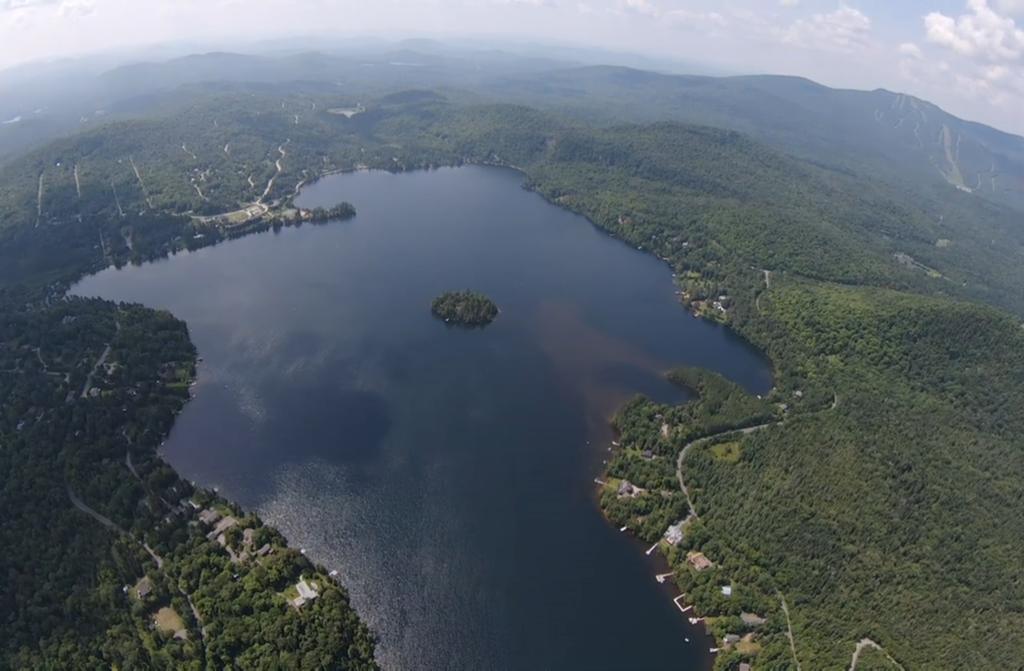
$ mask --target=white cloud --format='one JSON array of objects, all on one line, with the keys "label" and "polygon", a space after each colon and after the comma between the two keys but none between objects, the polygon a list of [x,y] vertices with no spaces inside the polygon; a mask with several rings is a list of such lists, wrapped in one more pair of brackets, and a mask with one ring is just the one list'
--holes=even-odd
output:
[{"label": "white cloud", "polygon": [[729,24],[726,19],[722,14],[715,12],[701,13],[682,10],[673,10],[665,14],[663,19],[666,24],[673,27],[693,29],[694,30],[709,30],[719,27],[725,27]]},{"label": "white cloud", "polygon": [[552,0],[488,0],[484,4],[502,5],[509,6],[509,5],[514,6],[518,5],[522,6],[543,7],[554,7],[556,3]]},{"label": "white cloud", "polygon": [[[1024,0],[917,0],[920,12],[890,10],[912,0],[559,0],[0,0],[0,68],[29,60],[132,47],[177,40],[192,41],[204,48],[237,48],[240,42],[315,33],[322,38],[366,34],[390,37],[429,36],[520,37],[597,45],[617,50],[661,55],[741,71],[802,75],[829,85],[864,89],[912,87],[914,94],[931,99],[957,113],[1024,131],[1024,38],[1018,25],[1023,25]],[[923,20],[913,17],[954,3],[965,9],[934,11]]]},{"label": "white cloud", "polygon": [[93,0],[66,0],[61,4],[58,12],[61,17],[82,17],[91,14],[95,8],[95,4]]},{"label": "white cloud", "polygon": [[869,17],[859,10],[843,3],[834,12],[814,14],[810,19],[798,19],[782,36],[783,41],[800,47],[847,51],[860,46],[866,46],[870,43],[871,21]]},{"label": "white cloud", "polygon": [[661,15],[661,9],[649,0],[619,0],[618,5],[618,10],[648,16],[657,17]]},{"label": "white cloud", "polygon": [[919,46],[913,43],[903,43],[898,48],[898,52],[901,56],[915,60],[923,60],[923,54]]},{"label": "white cloud", "polygon": [[986,0],[968,0],[967,5],[969,12],[956,18],[937,12],[930,13],[924,19],[927,39],[931,43],[948,48],[960,55],[992,62],[1017,61],[1024,52],[1024,31],[1017,27],[1013,18],[1001,15],[989,7]]},{"label": "white cloud", "polygon": [[60,0],[0,0],[0,11],[12,11],[22,9],[29,9],[47,5],[59,4]]},{"label": "white cloud", "polygon": [[998,119],[1017,132],[1021,132],[1021,111],[1024,107],[1024,33],[1006,11],[1021,11],[1024,0],[993,0],[991,5],[985,0],[967,0],[965,13],[953,17],[935,11],[925,16],[923,24],[927,50],[914,45],[917,51],[900,49],[900,69],[905,78],[920,88],[921,93],[962,108],[985,109],[990,119]]},{"label": "white cloud", "polygon": [[995,0],[994,5],[995,3],[996,10],[1005,15],[1017,17],[1024,16],[1024,0]]}]

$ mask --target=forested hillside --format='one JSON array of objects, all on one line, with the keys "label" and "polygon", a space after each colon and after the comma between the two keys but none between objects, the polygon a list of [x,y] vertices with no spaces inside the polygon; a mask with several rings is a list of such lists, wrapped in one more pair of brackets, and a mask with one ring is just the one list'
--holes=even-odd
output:
[{"label": "forested hillside", "polygon": [[835,90],[801,78],[777,76],[711,77],[654,73],[619,67],[598,66],[547,71],[504,77],[485,83],[481,89],[500,99],[514,99],[549,110],[605,124],[675,120],[711,125],[736,130],[836,173],[883,177],[942,198],[957,187],[998,203],[1024,208],[1024,138],[1003,133],[981,124],[964,121],[927,102],[907,95],[883,90],[867,91]]},{"label": "forested hillside", "polygon": [[[196,355],[184,324],[168,314],[139,306],[73,298],[24,305],[20,291],[0,291],[0,402],[0,508],[3,512],[0,601],[0,668],[207,668],[244,667],[373,668],[373,639],[351,609],[344,590],[257,518],[180,479],[155,453],[189,395]],[[316,581],[320,593],[314,604],[295,607],[285,597],[302,578]]]},{"label": "forested hillside", "polygon": [[[601,497],[610,515],[650,541],[693,512],[678,545],[664,548],[680,585],[717,634],[753,634],[752,645],[724,649],[717,664],[732,669],[744,660],[763,667],[848,667],[856,642],[868,636],[908,668],[1002,668],[1022,660],[1019,580],[1024,511],[1019,433],[1024,343],[1019,320],[981,303],[1024,312],[1024,233],[1016,212],[963,191],[915,190],[792,157],[737,132],[677,122],[600,126],[515,105],[469,106],[436,91],[412,91],[364,100],[315,89],[286,98],[257,91],[205,98],[150,118],[122,121],[40,148],[0,168],[0,277],[10,298],[4,314],[64,320],[44,299],[84,271],[188,248],[198,236],[222,234],[205,216],[253,208],[255,222],[282,214],[300,185],[328,172],[368,167],[399,171],[468,162],[513,165],[526,171],[526,186],[672,265],[687,301],[729,295],[728,323],[773,358],[778,386],[769,400],[751,398],[721,381],[682,371],[675,379],[703,394],[695,405],[672,409],[638,398],[617,416],[625,452],[612,475],[659,494],[620,501],[617,494]],[[105,422],[62,450],[82,463],[61,473],[24,448],[5,452],[25,461],[6,484],[25,509],[74,514],[61,483],[125,530],[140,528],[133,505],[141,491],[109,487],[105,468],[131,478],[119,455],[137,437],[142,455],[173,413],[180,355],[153,359],[140,372],[158,390],[134,402],[160,421],[151,428]],[[59,333],[13,321],[6,368],[50,385],[45,394],[6,380],[12,436],[21,420],[53,433],[56,419],[89,402],[122,407],[129,388],[99,386],[99,396],[62,405],[89,368],[48,376],[48,349],[61,346]],[[216,583],[225,594],[245,594],[285,619],[306,617],[264,596],[317,569],[296,563],[289,572],[258,572],[239,589]],[[317,600],[316,608],[337,605],[332,617],[350,623],[326,649],[347,652],[354,664],[367,663],[371,646],[339,590],[337,598]],[[163,575],[200,593],[189,552],[209,553],[226,567],[227,551],[182,535],[175,540],[185,557],[169,560]],[[14,610],[30,632],[8,654],[38,655],[31,637],[69,636],[45,610]],[[110,319],[98,319],[83,347],[59,354],[62,362],[90,361],[105,342],[128,344]],[[228,644],[210,642],[202,654],[216,665],[251,643],[236,619]],[[70,576],[77,557],[57,551],[40,564],[55,575]],[[703,552],[713,568],[696,572],[686,560],[686,551]],[[94,634],[124,600],[112,593]],[[318,643],[301,643],[290,655],[324,654]],[[105,575],[100,550],[89,548],[94,574]],[[46,487],[34,487],[20,473],[45,473]],[[168,590],[169,606],[186,621],[187,611]],[[758,612],[767,622],[749,625],[739,613]],[[2,596],[11,604],[22,600],[9,586]],[[99,640],[82,634],[83,655]],[[221,547],[243,550],[235,537]],[[158,346],[140,333],[141,348]],[[197,627],[185,622],[193,646]],[[117,307],[87,304],[105,314]]]}]

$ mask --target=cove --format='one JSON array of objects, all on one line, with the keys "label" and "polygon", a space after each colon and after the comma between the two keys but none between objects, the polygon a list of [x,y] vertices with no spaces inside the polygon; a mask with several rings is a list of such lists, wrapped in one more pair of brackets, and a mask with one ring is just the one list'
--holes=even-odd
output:
[{"label": "cove", "polygon": [[[331,176],[305,188],[297,203],[305,208],[351,201],[359,213],[353,220],[266,233],[136,267],[101,272],[78,283],[72,293],[167,309],[187,321],[201,357],[196,393],[161,450],[181,475],[254,509],[315,560],[338,571],[357,608],[380,639],[378,659],[387,668],[456,668],[499,669],[710,668],[709,639],[700,638],[654,578],[657,568],[629,538],[606,523],[596,505],[593,482],[612,438],[607,422],[618,406],[639,391],[666,402],[682,402],[687,396],[664,381],[664,372],[681,364],[708,367],[760,394],[772,387],[770,363],[728,330],[691,317],[678,303],[670,271],[662,262],[600,232],[591,223],[521,188],[522,174],[505,168],[465,167],[396,175],[370,172]],[[492,325],[475,331],[447,327],[430,314],[430,301],[439,293],[467,288],[488,295],[502,311]]]}]

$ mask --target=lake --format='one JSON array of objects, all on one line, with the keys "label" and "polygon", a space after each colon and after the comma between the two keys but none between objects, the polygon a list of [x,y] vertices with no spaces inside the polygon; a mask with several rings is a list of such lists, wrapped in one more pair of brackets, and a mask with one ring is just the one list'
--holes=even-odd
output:
[{"label": "lake", "polygon": [[[104,271],[77,284],[73,293],[166,308],[187,321],[201,357],[196,397],[179,418],[162,453],[182,475],[258,512],[315,560],[339,572],[358,610],[380,638],[379,662],[394,669],[710,668],[709,639],[700,638],[654,578],[658,566],[633,539],[606,524],[597,506],[595,484],[612,438],[607,422],[618,406],[638,391],[669,403],[688,398],[664,380],[664,372],[680,364],[708,367],[760,394],[772,387],[770,363],[728,330],[692,317],[679,303],[667,265],[602,233],[587,221],[521,188],[522,174],[499,168],[466,167],[396,175],[374,172],[332,176],[305,188],[298,202],[303,208],[352,201],[360,214],[353,220],[266,233],[137,267]],[[429,302],[441,292],[467,288],[487,294],[502,310],[495,322],[481,331],[449,327],[431,315]]]}]

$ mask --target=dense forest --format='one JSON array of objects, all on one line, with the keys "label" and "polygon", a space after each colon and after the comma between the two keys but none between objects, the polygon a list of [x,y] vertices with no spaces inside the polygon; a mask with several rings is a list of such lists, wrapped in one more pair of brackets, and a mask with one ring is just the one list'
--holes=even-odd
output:
[{"label": "dense forest", "polygon": [[[138,306],[75,298],[60,298],[25,304],[13,290],[4,290],[0,322],[0,439],[1,508],[7,521],[0,528],[4,550],[0,563],[5,579],[0,590],[0,622],[5,635],[0,646],[0,668],[223,668],[229,665],[373,668],[373,639],[355,615],[342,588],[255,517],[181,480],[154,452],[189,397],[196,355],[184,324],[168,314]],[[321,597],[305,608],[291,607],[281,595],[303,577],[317,580]],[[206,507],[235,522],[223,544],[208,536],[212,530],[201,514]]]},{"label": "dense forest", "polygon": [[[727,324],[772,357],[777,389],[761,400],[717,377],[697,371],[676,371],[671,380],[696,391],[700,400],[674,408],[635,398],[615,416],[622,437],[600,500],[609,517],[652,543],[682,521],[676,544],[660,541],[681,589],[718,637],[743,635],[716,658],[720,668],[848,667],[858,640],[867,639],[907,668],[1013,668],[1024,656],[1021,584],[1024,457],[1019,440],[1024,402],[1024,332],[1014,314],[1024,313],[1024,235],[1018,213],[954,189],[923,195],[865,172],[834,170],[795,159],[736,132],[672,122],[607,127],[514,105],[464,106],[426,90],[366,100],[351,118],[325,111],[355,104],[330,91],[281,98],[256,91],[206,97],[148,118],[121,121],[39,148],[0,167],[0,272],[4,288],[2,370],[5,506],[19,521],[4,529],[6,580],[0,598],[13,633],[3,651],[14,666],[178,665],[200,660],[216,667],[233,658],[252,665],[284,665],[336,655],[356,666],[372,663],[372,643],[337,588],[277,542],[274,562],[233,562],[250,547],[235,531],[207,543],[204,525],[158,524],[167,514],[160,502],[178,480],[152,453],[186,396],[194,356],[180,322],[143,308],[61,299],[69,280],[109,264],[135,262],[282,223],[300,186],[332,171],[370,168],[400,171],[466,163],[512,165],[526,172],[526,186],[671,265],[687,302],[728,295]],[[166,606],[183,621],[186,641],[159,640],[148,625]],[[323,596],[302,609],[287,607],[288,583],[300,577],[317,583]],[[145,574],[161,601],[137,604],[120,589]],[[73,501],[85,502],[124,533],[92,528]],[[204,220],[250,209],[257,218],[210,224]],[[259,606],[254,611],[228,609],[218,594]],[[239,528],[273,534],[238,510]],[[701,552],[711,566],[697,572],[686,556]],[[298,621],[322,608],[334,609],[303,625]],[[277,639],[304,630],[287,647]],[[192,623],[190,598],[203,621]]]},{"label": "dense forest", "polygon": [[437,317],[450,324],[466,326],[483,326],[492,322],[499,312],[498,308],[495,303],[482,294],[466,290],[458,292],[446,292],[436,297],[431,304],[431,311]]}]

